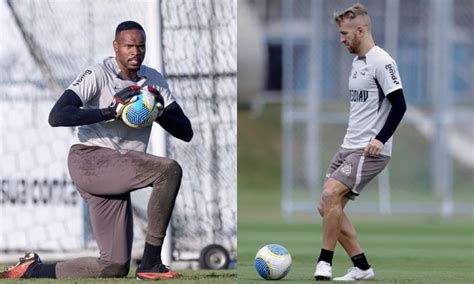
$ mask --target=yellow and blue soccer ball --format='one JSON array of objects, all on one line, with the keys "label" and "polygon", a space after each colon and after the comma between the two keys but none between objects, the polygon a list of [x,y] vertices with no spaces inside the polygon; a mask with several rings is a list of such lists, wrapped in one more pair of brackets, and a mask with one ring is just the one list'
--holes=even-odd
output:
[{"label": "yellow and blue soccer ball", "polygon": [[124,123],[128,126],[134,128],[144,128],[150,126],[157,117],[160,111],[158,107],[159,103],[153,95],[146,87],[143,87],[133,100],[135,101],[125,106],[121,116]]},{"label": "yellow and blue soccer ball", "polygon": [[255,267],[258,274],[263,278],[267,280],[278,280],[284,278],[289,272],[291,268],[292,259],[290,254],[286,248],[280,245],[276,244],[268,244],[261,248],[257,253],[255,259]]}]

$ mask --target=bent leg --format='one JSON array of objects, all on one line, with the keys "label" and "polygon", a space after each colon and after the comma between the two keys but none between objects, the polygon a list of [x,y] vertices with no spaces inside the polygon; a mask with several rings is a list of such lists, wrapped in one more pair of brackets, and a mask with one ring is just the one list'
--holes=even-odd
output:
[{"label": "bent leg", "polygon": [[[338,237],[338,241],[350,257],[362,253],[362,250],[356,236],[356,231],[344,211],[342,211],[340,222],[340,233]],[[321,202],[318,210],[321,216],[324,217],[324,204]],[[342,203],[342,208],[344,209],[346,205],[349,200],[348,198],[343,198]]]},{"label": "bent leg", "polygon": [[[78,145],[74,145],[71,149],[68,160],[71,177],[77,186],[90,194],[112,196],[126,194],[134,190],[149,186],[153,186],[147,209],[148,217],[148,230],[146,241],[151,244],[156,245],[162,244],[180,186],[182,175],[182,170],[179,164],[173,160],[136,151],[132,151],[122,154],[114,150],[101,147]],[[95,169],[90,165],[96,165]]]},{"label": "bent leg", "polygon": [[342,224],[343,204],[344,195],[349,191],[349,188],[342,183],[330,177],[325,183],[324,188],[322,193],[318,210],[319,210],[323,218],[323,233],[322,248],[318,259],[314,276],[316,281],[325,280],[330,280],[332,277],[332,270],[331,266],[335,247],[340,234]]},{"label": "bent leg", "polygon": [[153,184],[153,189],[150,196],[147,211],[149,220],[146,241],[148,243],[157,246],[162,246],[167,228],[169,223],[181,182],[182,174],[182,170],[180,166],[176,161],[170,159],[160,160],[159,168],[161,173],[159,177]]},{"label": "bent leg", "polygon": [[[354,227],[351,223],[346,214],[343,211],[341,219],[341,229],[340,234],[338,240],[341,245],[344,249],[350,258],[351,257],[362,253],[361,247],[357,239],[357,235],[356,231]],[[344,198],[343,203],[344,208],[349,199]]]},{"label": "bent leg", "polygon": [[320,203],[320,207],[323,211],[323,243],[322,248],[330,251],[334,251],[341,230],[343,211],[343,203],[344,195],[349,192],[349,188],[340,182],[330,177],[325,184]]},{"label": "bent leg", "polygon": [[[94,196],[102,196],[109,199],[125,195],[132,191],[149,186],[153,186],[147,209],[148,217],[148,226],[143,263],[154,265],[161,263],[161,248],[174,206],[182,178],[182,169],[176,161],[136,151],[132,151],[122,154],[110,149],[80,145],[76,145],[71,148],[68,161],[71,176],[75,184],[85,192],[84,197],[88,194]],[[96,236],[103,232],[100,225],[94,232]],[[103,248],[107,248],[107,244],[103,244]],[[97,166],[91,169],[91,165]]]},{"label": "bent leg", "polygon": [[92,228],[99,248],[100,254],[99,258],[87,257],[70,260],[58,263],[56,267],[56,272],[57,278],[78,277],[122,277],[127,275],[129,270],[131,253],[133,238],[133,218],[129,194],[118,196],[108,196],[104,197],[96,196],[87,193],[81,192],[88,205],[91,221]]},{"label": "bent leg", "polygon": [[103,277],[124,277],[128,274],[129,268],[128,264],[108,262],[99,258],[89,257],[84,257],[57,263],[56,268],[56,274],[57,278],[80,278]]},{"label": "bent leg", "polygon": [[95,146],[73,145],[69,153],[68,160],[68,166],[71,177],[77,187],[90,194],[108,196],[128,194],[132,191],[150,186],[162,177],[162,170],[167,167],[169,159],[155,156],[145,153],[134,151],[129,151],[123,154],[111,149]]}]

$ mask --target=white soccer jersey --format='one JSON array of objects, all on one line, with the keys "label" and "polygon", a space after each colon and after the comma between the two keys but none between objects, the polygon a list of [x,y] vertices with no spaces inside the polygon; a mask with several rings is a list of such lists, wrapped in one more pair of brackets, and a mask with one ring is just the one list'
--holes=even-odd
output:
[{"label": "white soccer jersey", "polygon": [[[110,105],[114,94],[126,87],[136,83],[129,80],[123,80],[120,75],[121,72],[116,61],[115,57],[107,57],[102,63],[89,67],[80,75],[76,79],[68,88],[76,93],[82,101],[84,109],[100,109],[105,108]],[[145,152],[149,139],[151,130],[151,126],[145,128],[137,129],[131,128],[125,125],[121,120],[113,121],[101,122],[88,125],[78,126],[73,144],[82,144],[92,146],[99,146],[114,149],[123,153],[129,150],[133,150]],[[162,75],[157,71],[144,65],[143,64],[138,72],[138,76],[147,78],[145,84],[155,87],[163,95],[165,108],[175,100],[168,88],[168,84]]]},{"label": "white soccer jersey", "polygon": [[[374,46],[364,57],[360,58],[356,56],[352,64],[352,68],[349,79],[350,105],[349,123],[342,147],[348,149],[365,148],[371,139],[377,135],[385,124],[391,105],[386,97],[389,93],[402,88],[402,84],[395,61],[390,56],[390,55],[378,46]],[[392,149],[392,137],[385,144],[381,152],[382,155],[390,156]]]}]

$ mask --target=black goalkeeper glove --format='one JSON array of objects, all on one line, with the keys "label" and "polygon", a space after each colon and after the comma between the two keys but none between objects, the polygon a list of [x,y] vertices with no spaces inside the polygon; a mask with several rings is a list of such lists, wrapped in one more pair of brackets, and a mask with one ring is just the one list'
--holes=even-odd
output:
[{"label": "black goalkeeper glove", "polygon": [[160,92],[158,90],[151,86],[147,86],[142,88],[147,88],[150,93],[154,96],[157,103],[156,107],[158,108],[158,116],[156,117],[160,117],[163,113],[164,109],[164,99]]},{"label": "black goalkeeper glove", "polygon": [[120,118],[122,114],[124,108],[127,104],[132,103],[137,100],[135,95],[139,93],[142,86],[146,80],[146,78],[143,78],[138,81],[136,85],[131,85],[121,90],[114,95],[111,103],[106,109],[102,109],[102,113],[107,120],[112,119],[116,120]]}]

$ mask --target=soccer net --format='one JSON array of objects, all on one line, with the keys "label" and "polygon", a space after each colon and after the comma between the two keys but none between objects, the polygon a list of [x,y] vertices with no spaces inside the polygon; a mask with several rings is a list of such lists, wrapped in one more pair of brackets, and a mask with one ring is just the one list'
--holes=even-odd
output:
[{"label": "soccer net", "polygon": [[[0,38],[0,64],[5,72],[0,73],[0,111],[6,114],[1,119],[0,154],[4,160],[0,164],[0,250],[3,258],[28,250],[50,252],[60,259],[96,248],[89,226],[87,210],[69,178],[66,161],[72,138],[71,128],[51,128],[47,122],[49,112],[58,97],[82,70],[113,54],[112,43],[116,25],[125,20],[134,20],[141,23],[146,31],[151,9],[158,7],[156,15],[161,21],[161,57],[170,88],[192,122],[195,135],[191,144],[166,137],[166,151],[168,156],[177,160],[183,167],[184,177],[172,220],[172,239],[174,260],[196,259],[205,245],[220,244],[233,254],[236,249],[236,1],[219,0],[185,1],[162,0],[156,3],[149,1],[45,1],[23,0],[0,2],[1,32],[11,35],[8,39]],[[136,214],[134,250],[141,256],[147,214]],[[143,207],[137,206],[135,212],[143,212]],[[147,50],[147,58],[155,51]]]},{"label": "soccer net", "polygon": [[237,116],[236,109],[237,79],[236,4],[236,0],[183,1],[165,1],[162,5],[162,31],[163,65],[165,76],[192,122],[195,135],[191,145],[183,143],[175,139],[167,139],[167,151],[169,156],[179,161],[183,161],[182,166],[185,173],[173,220],[173,245],[176,258],[196,257],[178,253],[197,252],[206,245],[219,244],[235,254],[237,241],[236,236],[236,203],[236,158]]}]

